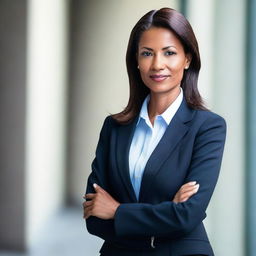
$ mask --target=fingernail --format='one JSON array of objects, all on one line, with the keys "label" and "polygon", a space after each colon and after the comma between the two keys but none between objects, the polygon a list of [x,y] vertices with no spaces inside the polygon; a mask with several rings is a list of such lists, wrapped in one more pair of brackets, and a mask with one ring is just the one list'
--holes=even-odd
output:
[{"label": "fingernail", "polygon": [[196,181],[194,181],[190,182],[191,185],[195,185],[196,183]]},{"label": "fingernail", "polygon": [[94,188],[97,188],[97,184],[95,182],[93,185]]}]

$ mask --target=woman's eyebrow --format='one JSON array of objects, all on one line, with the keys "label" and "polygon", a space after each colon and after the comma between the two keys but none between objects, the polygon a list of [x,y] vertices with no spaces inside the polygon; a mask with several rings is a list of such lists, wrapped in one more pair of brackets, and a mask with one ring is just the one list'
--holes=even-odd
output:
[{"label": "woman's eyebrow", "polygon": [[152,51],[154,50],[148,47],[141,47],[141,49],[146,49],[150,51]]},{"label": "woman's eyebrow", "polygon": [[175,48],[177,48],[175,46],[171,45],[172,46],[168,46],[161,49],[164,50],[165,50],[172,47]]},{"label": "woman's eyebrow", "polygon": [[[164,50],[165,50],[171,47],[175,48],[177,47],[170,45],[172,46],[167,46],[161,49]],[[148,47],[142,47],[142,49],[146,49],[150,51],[153,51],[153,49]]]}]

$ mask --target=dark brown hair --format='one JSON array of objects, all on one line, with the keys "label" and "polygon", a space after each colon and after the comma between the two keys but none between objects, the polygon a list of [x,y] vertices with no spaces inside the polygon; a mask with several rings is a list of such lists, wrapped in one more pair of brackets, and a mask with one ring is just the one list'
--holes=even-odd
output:
[{"label": "dark brown hair", "polygon": [[135,116],[139,114],[143,101],[150,92],[148,88],[143,82],[141,78],[140,73],[137,67],[138,66],[136,54],[138,50],[138,46],[140,38],[143,32],[147,30],[151,27],[159,27],[166,28],[172,31],[182,43],[185,53],[190,54],[192,58],[188,69],[184,70],[184,74],[181,83],[185,98],[188,106],[194,109],[198,109],[207,110],[199,93],[197,85],[198,77],[201,65],[199,50],[197,41],[192,28],[190,24],[184,16],[176,10],[169,8],[162,8],[159,10],[152,10],[145,14],[136,24],[131,32],[126,55],[126,63],[130,87],[130,95],[128,104],[122,112],[111,115],[118,123],[122,124],[129,123]]}]

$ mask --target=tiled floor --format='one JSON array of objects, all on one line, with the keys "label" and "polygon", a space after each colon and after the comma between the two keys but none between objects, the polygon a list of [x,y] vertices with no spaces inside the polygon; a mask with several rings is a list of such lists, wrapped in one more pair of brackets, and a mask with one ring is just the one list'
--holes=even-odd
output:
[{"label": "tiled floor", "polygon": [[81,216],[81,209],[65,209],[60,214],[50,221],[43,232],[39,242],[38,242],[31,248],[30,252],[25,254],[19,253],[4,252],[0,251],[0,256],[95,256],[99,255],[98,251],[104,241],[100,239],[87,233],[84,220]]}]

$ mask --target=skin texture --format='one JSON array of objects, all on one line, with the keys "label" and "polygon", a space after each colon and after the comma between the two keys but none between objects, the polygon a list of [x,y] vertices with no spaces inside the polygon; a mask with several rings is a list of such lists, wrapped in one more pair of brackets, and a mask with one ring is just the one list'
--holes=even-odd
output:
[{"label": "skin texture", "polygon": [[[150,100],[148,108],[149,117],[151,121],[152,125],[156,116],[164,112],[172,103],[176,99],[180,92],[180,84],[183,77],[184,70],[189,67],[191,55],[189,54],[185,54],[183,47],[181,43],[174,33],[167,29],[153,27],[143,33],[140,40],[138,48],[137,58],[139,71],[144,84],[150,89]],[[165,80],[160,82],[154,81],[149,77],[153,75],[169,75]]]},{"label": "skin texture", "polygon": [[[170,106],[180,93],[180,85],[185,69],[188,68],[191,60],[191,55],[185,53],[181,43],[174,33],[167,29],[152,27],[144,32],[141,37],[138,46],[137,59],[141,77],[144,83],[150,90],[150,99],[148,107],[148,111],[150,120],[153,126],[156,116],[162,113]],[[113,197],[97,184],[94,184],[95,193],[86,194],[83,198],[87,200],[83,203],[84,211],[84,218],[95,216],[102,219],[113,219],[117,208],[120,204]],[[176,194],[172,201],[176,203],[184,202],[199,190],[199,184],[193,181],[183,185]],[[168,77],[161,81],[155,81],[150,77],[153,75],[164,75]]]},{"label": "skin texture", "polygon": [[105,219],[112,219],[118,206],[121,204],[111,197],[111,195],[98,185],[94,184],[95,193],[86,194],[84,198],[85,199],[90,199],[90,201],[87,201],[83,203],[84,211],[84,218],[88,218],[90,216],[97,216],[98,218]]}]

